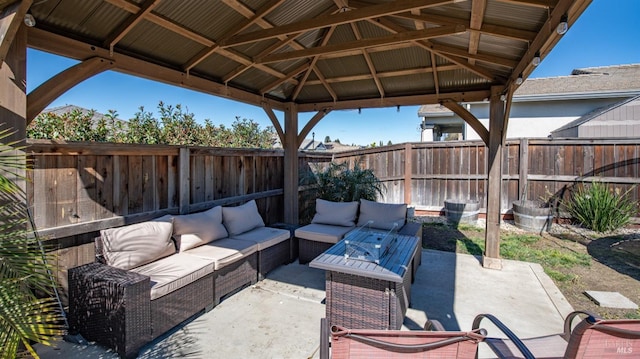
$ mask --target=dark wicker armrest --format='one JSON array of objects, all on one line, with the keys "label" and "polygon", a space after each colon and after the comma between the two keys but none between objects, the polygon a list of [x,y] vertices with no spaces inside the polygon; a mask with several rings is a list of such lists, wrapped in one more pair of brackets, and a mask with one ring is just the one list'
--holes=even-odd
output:
[{"label": "dark wicker armrest", "polygon": [[524,359],[535,359],[534,355],[531,352],[522,341],[522,340],[515,335],[509,328],[498,319],[494,316],[489,314],[478,314],[474,320],[472,326],[472,330],[478,329],[481,321],[485,318],[489,319],[493,324],[509,338],[516,347],[523,355]]},{"label": "dark wicker armrest", "polygon": [[422,224],[421,223],[411,222],[407,222],[399,231],[398,233],[404,235],[416,236],[421,239],[422,228]]},{"label": "dark wicker armrest", "polygon": [[151,340],[150,295],[150,280],[147,276],[98,263],[91,263],[78,267],[69,269],[68,273],[69,281],[69,323],[71,332],[79,332],[87,339],[112,348],[122,357],[135,357],[139,349]]}]

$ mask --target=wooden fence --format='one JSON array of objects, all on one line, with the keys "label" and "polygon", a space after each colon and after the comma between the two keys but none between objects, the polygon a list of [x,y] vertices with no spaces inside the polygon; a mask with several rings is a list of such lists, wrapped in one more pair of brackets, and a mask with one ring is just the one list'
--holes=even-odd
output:
[{"label": "wooden fence", "polygon": [[[28,151],[33,170],[28,172],[27,194],[36,227],[45,238],[86,244],[101,229],[140,221],[167,213],[188,213],[206,209],[216,205],[230,205],[256,198],[259,209],[267,223],[281,222],[283,218],[283,150],[254,150],[188,147],[77,143],[61,144],[48,141],[30,141]],[[363,168],[371,168],[385,184],[386,192],[382,200],[389,202],[405,202],[424,210],[439,211],[448,198],[478,200],[484,208],[486,201],[487,162],[486,148],[481,141],[455,141],[451,142],[411,143],[332,154],[326,153],[300,153],[299,166],[301,170],[316,169],[332,159],[339,162],[359,163]],[[510,210],[512,202],[519,199],[566,199],[574,184],[599,180],[610,184],[619,192],[630,190],[634,199],[640,200],[637,185],[640,181],[640,140],[568,140],[522,139],[507,141],[503,154],[502,198],[501,207],[503,212]],[[301,188],[301,202],[305,199],[305,188]]]},{"label": "wooden fence", "polygon": [[[640,202],[640,192],[637,187],[640,182],[640,143],[639,139],[619,140],[593,140],[521,139],[507,141],[503,151],[501,210],[504,214],[511,210],[512,202],[523,198],[557,202],[568,198],[575,185],[596,180],[608,183],[618,194],[630,190],[630,196]],[[386,185],[387,190],[383,200],[389,202],[403,202],[413,205],[419,210],[441,212],[446,199],[478,200],[482,207],[486,209],[487,165],[486,147],[479,141],[454,141],[450,142],[410,143],[335,154],[335,161],[357,163],[366,168],[371,168]]]}]

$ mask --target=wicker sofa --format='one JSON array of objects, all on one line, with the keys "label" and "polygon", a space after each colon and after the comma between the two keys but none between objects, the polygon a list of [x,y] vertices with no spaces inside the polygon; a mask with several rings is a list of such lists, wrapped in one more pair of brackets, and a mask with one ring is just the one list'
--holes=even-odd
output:
[{"label": "wicker sofa", "polygon": [[215,207],[204,212],[175,216],[166,216],[150,221],[101,231],[101,235],[96,241],[97,262],[69,269],[69,318],[70,330],[81,334],[87,339],[114,349],[122,357],[135,357],[143,346],[182,322],[202,311],[211,309],[225,297],[246,286],[254,283],[276,267],[290,261],[291,233],[287,230],[266,227],[258,212],[255,202],[251,201],[241,206],[233,207]]},{"label": "wicker sofa", "polygon": [[[299,228],[295,230],[295,239],[298,243],[299,253],[299,263],[304,264],[309,262],[332,246],[357,227],[368,226],[374,229],[385,230],[397,230],[400,234],[422,237],[422,227],[420,223],[407,222],[406,218],[407,210],[407,204],[393,204],[376,202],[363,199],[358,202],[334,202],[316,199],[316,213],[310,224]],[[417,255],[413,264],[414,274],[421,262],[421,256]]]}]

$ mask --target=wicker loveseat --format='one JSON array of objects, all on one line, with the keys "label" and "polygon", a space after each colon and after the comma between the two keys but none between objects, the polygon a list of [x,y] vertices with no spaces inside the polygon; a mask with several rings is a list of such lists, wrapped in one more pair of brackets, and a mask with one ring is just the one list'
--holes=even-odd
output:
[{"label": "wicker loveseat", "polygon": [[122,357],[135,357],[143,346],[195,314],[212,308],[228,295],[247,285],[253,284],[271,270],[290,260],[291,235],[288,230],[266,227],[258,212],[255,201],[236,207],[215,207],[204,212],[175,216],[166,216],[150,221],[101,231],[101,235],[96,241],[97,262],[69,269],[69,317],[70,331],[82,334],[86,339],[114,349]]},{"label": "wicker loveseat", "polygon": [[[316,199],[316,213],[310,224],[299,228],[295,230],[295,239],[298,243],[299,253],[299,263],[304,264],[309,262],[332,246],[357,227],[368,226],[374,229],[385,230],[397,230],[400,234],[422,237],[422,227],[420,223],[407,222],[406,218],[407,210],[407,204],[393,204],[376,202],[363,199],[358,202],[334,202]],[[414,272],[420,264],[421,256],[417,255],[417,260],[414,264]]]}]

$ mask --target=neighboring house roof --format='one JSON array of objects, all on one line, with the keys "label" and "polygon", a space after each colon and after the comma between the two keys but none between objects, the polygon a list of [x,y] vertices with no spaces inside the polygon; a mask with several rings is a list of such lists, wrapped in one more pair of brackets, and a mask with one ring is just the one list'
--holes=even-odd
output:
[{"label": "neighboring house roof", "polygon": [[[570,75],[544,78],[536,78],[528,79],[514,92],[514,101],[553,99],[580,98],[616,96],[629,96],[640,95],[640,64],[628,64],[626,65],[617,65],[574,69]],[[418,111],[418,117],[445,116],[453,115],[451,111],[438,105],[422,105]]]},{"label": "neighboring house roof", "polygon": [[363,146],[359,146],[347,145],[336,142],[325,142],[324,144],[329,152],[340,152],[352,150],[359,149],[363,148]]},{"label": "neighboring house roof", "polygon": [[300,150],[313,150],[322,151],[326,150],[324,143],[320,141],[316,141],[308,139],[304,139],[300,147]]},{"label": "neighboring house roof", "polygon": [[[552,134],[561,131],[571,128],[577,127],[590,121],[595,120],[607,113],[621,107],[626,106],[632,106],[630,105],[640,106],[640,95],[627,99],[595,110],[575,120],[568,123],[561,127],[551,132]],[[638,122],[640,120],[640,113],[637,117]]]},{"label": "neighboring house roof", "polygon": [[589,94],[602,97],[607,94],[618,95],[626,93],[634,94],[632,93],[640,94],[640,64],[630,64],[626,65],[619,65],[574,69],[570,75],[566,76],[527,79],[514,93],[514,100],[529,97],[547,97],[560,98],[568,96],[585,95]]},{"label": "neighboring house roof", "polygon": [[437,104],[432,104],[428,105],[423,105],[419,108],[418,115],[420,117],[436,117],[449,116],[453,116],[453,112],[447,108],[441,105]]},{"label": "neighboring house roof", "polygon": [[[84,108],[79,106],[73,105],[66,105],[57,107],[47,108],[40,113],[52,113],[59,116],[68,113],[70,113],[77,110],[83,114],[87,114],[92,111],[93,111],[93,115],[91,119],[92,125],[95,126],[99,120],[101,120],[105,115],[97,111]],[[117,118],[116,117],[115,121],[124,123],[128,122]]]},{"label": "neighboring house roof", "polygon": [[[81,107],[73,105],[63,105],[65,106],[60,106],[46,109],[41,112],[44,113],[52,113],[56,115],[61,115],[72,112],[77,110],[84,114],[87,114],[93,110],[91,110]],[[104,114],[95,111],[92,118],[92,122],[96,122],[104,117]]]}]

